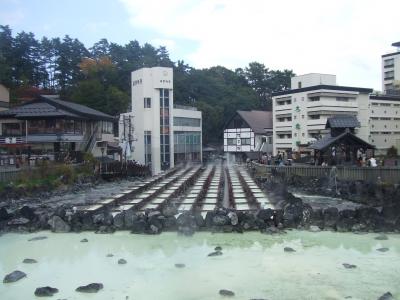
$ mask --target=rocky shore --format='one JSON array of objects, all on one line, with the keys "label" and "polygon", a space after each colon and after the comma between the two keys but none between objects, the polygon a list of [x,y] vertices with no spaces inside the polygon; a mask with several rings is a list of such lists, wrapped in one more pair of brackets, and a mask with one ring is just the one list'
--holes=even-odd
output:
[{"label": "rocky shore", "polygon": [[112,207],[93,213],[74,211],[73,204],[65,204],[51,208],[34,207],[27,205],[11,212],[7,207],[0,208],[0,232],[32,232],[42,230],[50,230],[54,232],[70,232],[93,231],[97,233],[112,233],[117,230],[128,230],[136,234],[158,234],[164,231],[176,231],[180,234],[191,235],[197,231],[228,232],[241,232],[258,230],[265,233],[278,233],[286,229],[294,228],[314,231],[329,230],[344,232],[400,232],[400,203],[384,206],[380,209],[368,206],[364,206],[353,209],[346,209],[340,210],[334,206],[323,209],[315,209],[290,193],[282,186],[274,185],[274,189],[269,189],[269,194],[276,199],[276,209],[267,208],[254,211],[238,211],[234,209],[218,208],[203,215],[199,213],[189,211],[179,214],[175,206],[165,206],[162,211],[156,210],[147,210],[143,212],[137,212],[132,210],[116,213],[112,211]]}]

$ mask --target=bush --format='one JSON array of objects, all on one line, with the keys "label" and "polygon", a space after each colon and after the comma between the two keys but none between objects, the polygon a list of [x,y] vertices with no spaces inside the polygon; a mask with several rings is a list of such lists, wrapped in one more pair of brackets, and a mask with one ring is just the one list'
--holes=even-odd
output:
[{"label": "bush", "polygon": [[398,151],[396,147],[392,146],[388,149],[387,153],[387,157],[392,158],[394,158],[398,156]]}]

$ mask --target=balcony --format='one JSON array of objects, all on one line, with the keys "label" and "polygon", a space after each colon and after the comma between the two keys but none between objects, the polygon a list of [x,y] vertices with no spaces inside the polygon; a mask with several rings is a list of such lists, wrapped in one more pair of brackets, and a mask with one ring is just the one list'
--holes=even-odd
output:
[{"label": "balcony", "polygon": [[275,105],[274,108],[276,112],[276,114],[277,114],[282,111],[286,111],[283,113],[287,113],[287,110],[291,110],[292,109],[292,105],[290,104],[285,104],[283,105]]},{"label": "balcony", "polygon": [[276,145],[292,145],[292,140],[294,139],[290,138],[276,138]]},{"label": "balcony", "polygon": [[274,124],[276,124],[276,128],[282,128],[286,129],[291,130],[291,128],[293,123],[294,122],[290,121],[278,122],[278,121]]},{"label": "balcony", "polygon": [[30,134],[26,137],[27,136],[0,136],[0,144],[5,145],[13,145],[29,143],[43,143],[66,142],[81,142],[85,140],[83,134],[64,133],[62,134]]}]

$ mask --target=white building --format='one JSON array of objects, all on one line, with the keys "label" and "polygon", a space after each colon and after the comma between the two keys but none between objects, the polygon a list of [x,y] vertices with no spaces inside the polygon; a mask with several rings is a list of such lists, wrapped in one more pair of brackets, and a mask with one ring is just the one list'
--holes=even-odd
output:
[{"label": "white building", "polygon": [[336,85],[336,75],[311,73],[304,75],[293,77],[291,81],[291,89],[286,91],[278,92],[273,94],[273,152],[275,156],[279,151],[288,153],[297,151],[302,152],[308,145],[327,133],[325,127],[328,118],[335,115],[352,115],[357,116],[361,126],[356,131],[357,136],[367,141],[369,137],[369,95],[373,89],[355,87],[341,86]]},{"label": "white building", "polygon": [[120,124],[120,140],[122,141],[127,138],[126,133],[121,127],[124,123],[121,119],[132,119],[134,134],[132,145],[132,158],[142,164],[150,165],[153,174],[157,174],[162,170],[174,167],[175,163],[186,161],[201,161],[202,127],[201,112],[192,107],[174,107],[173,94],[173,68],[155,67],[151,68],[143,68],[131,73],[132,100],[132,112],[121,115]]},{"label": "white building", "polygon": [[272,154],[272,147],[273,143],[272,138],[272,113],[269,111],[257,111],[254,110],[250,111],[237,111],[236,113],[227,123],[224,130],[224,152],[228,154],[228,161],[242,161],[248,157],[253,159],[262,153],[267,153]]},{"label": "white building", "polygon": [[382,91],[387,94],[391,94],[396,93],[394,94],[400,95],[400,41],[391,45],[397,48],[395,52],[390,53],[382,55]]},{"label": "white building", "polygon": [[400,150],[400,97],[388,94],[389,95],[370,95],[370,101],[369,106],[370,114],[369,127],[370,131],[369,142],[374,145],[375,145],[377,154],[385,154],[388,148],[393,146]]}]

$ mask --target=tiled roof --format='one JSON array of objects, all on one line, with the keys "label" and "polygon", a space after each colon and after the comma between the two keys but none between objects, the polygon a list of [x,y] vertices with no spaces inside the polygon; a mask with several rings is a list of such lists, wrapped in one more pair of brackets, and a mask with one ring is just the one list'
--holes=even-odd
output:
[{"label": "tiled roof", "polygon": [[335,116],[328,118],[326,125],[326,128],[353,128],[360,127],[360,123],[359,122],[355,116],[347,115],[337,115],[339,116]]},{"label": "tiled roof", "polygon": [[355,135],[348,131],[346,131],[337,136],[333,137],[329,134],[330,135],[325,136],[321,139],[316,141],[307,148],[318,150],[324,150],[326,149],[336,142],[343,138],[347,137],[353,140],[354,143],[359,144],[366,148],[372,149],[375,148],[374,146],[361,139]]},{"label": "tiled roof", "polygon": [[272,129],[273,125],[272,124],[272,112],[270,111],[258,111],[254,110],[248,111],[240,111],[240,110],[236,112],[248,123],[248,124],[256,134],[261,134],[265,133],[265,129]]},{"label": "tiled roof", "polygon": [[24,118],[56,117],[63,117],[83,119],[91,119],[113,121],[116,119],[111,116],[85,106],[78,104],[61,100],[56,96],[48,96],[46,95],[25,104],[0,112],[0,118],[10,117],[23,119]]}]

